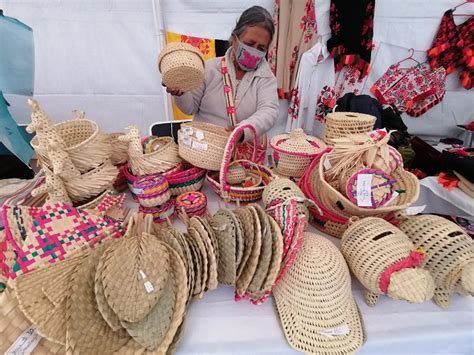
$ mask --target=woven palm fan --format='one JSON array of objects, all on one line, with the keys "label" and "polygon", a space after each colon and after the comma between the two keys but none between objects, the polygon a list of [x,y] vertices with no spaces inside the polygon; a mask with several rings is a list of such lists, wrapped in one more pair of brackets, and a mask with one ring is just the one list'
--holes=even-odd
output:
[{"label": "woven palm fan", "polygon": [[129,165],[134,175],[150,175],[163,173],[176,167],[181,161],[178,155],[178,148],[172,137],[160,137],[156,139],[160,141],[156,144],[154,152],[143,154],[143,148],[140,136],[138,126],[130,126],[128,129],[128,133],[119,137],[119,141],[127,142],[129,143],[128,147]]},{"label": "woven palm fan", "polygon": [[80,172],[86,172],[98,166],[111,156],[112,152],[112,146],[106,136],[100,133],[99,128],[95,122],[84,118],[84,112],[75,112],[75,119],[59,123],[54,125],[49,119],[46,113],[40,107],[37,101],[30,99],[28,100],[32,110],[32,123],[26,128],[29,133],[36,132],[36,136],[32,139],[30,143],[37,153],[40,164],[51,168],[51,162],[48,156],[47,145],[47,141],[52,138],[57,138],[64,142],[66,146],[66,151],[70,156],[73,163]]},{"label": "woven palm fan", "polygon": [[234,236],[236,227],[232,219],[227,215],[221,213],[213,216],[210,222],[217,239],[220,257],[218,264],[218,281],[228,285],[235,285],[236,273],[236,242]]},{"label": "woven palm fan", "polygon": [[366,301],[369,306],[375,305],[380,294],[385,294],[394,299],[402,299],[414,304],[424,302],[432,298],[434,291],[434,282],[429,272],[421,268],[422,262],[425,256],[423,251],[415,249],[414,245],[404,233],[383,219],[374,217],[369,217],[353,221],[342,237],[341,250],[350,268],[354,274],[367,290]]},{"label": "woven palm fan", "polygon": [[435,281],[436,288],[434,296],[434,300],[440,307],[448,307],[450,302],[450,296],[453,292],[474,295],[474,248],[472,238],[467,235],[458,225],[442,217],[433,215],[419,215],[421,216],[406,217],[399,227],[407,235],[417,248],[421,248],[426,251],[426,256],[423,262],[423,267],[430,271]]}]

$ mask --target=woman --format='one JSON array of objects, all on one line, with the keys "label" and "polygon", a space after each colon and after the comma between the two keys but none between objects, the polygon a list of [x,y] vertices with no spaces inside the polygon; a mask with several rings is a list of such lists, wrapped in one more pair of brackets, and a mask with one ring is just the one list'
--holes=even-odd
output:
[{"label": "woman", "polygon": [[[235,124],[250,123],[255,127],[258,135],[262,136],[273,126],[278,116],[279,104],[277,94],[277,82],[265,58],[275,31],[272,19],[268,11],[259,6],[253,6],[242,13],[230,38],[230,46],[225,56],[207,61],[205,67],[205,78],[202,85],[191,92],[184,93],[167,87],[168,92],[175,96],[175,101],[178,107],[185,113],[194,115],[194,121],[206,122],[227,127],[232,130],[235,126],[228,116],[228,112],[235,112]],[[222,66],[224,57],[235,100],[235,109],[228,108],[226,101]],[[251,140],[251,134],[246,130],[242,139],[246,141]],[[226,91],[230,91],[227,86]]]}]

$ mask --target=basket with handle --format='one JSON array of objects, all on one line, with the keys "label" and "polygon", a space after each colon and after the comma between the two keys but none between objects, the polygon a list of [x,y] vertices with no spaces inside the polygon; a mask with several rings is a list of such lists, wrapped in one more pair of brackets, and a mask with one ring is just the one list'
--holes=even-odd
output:
[{"label": "basket with handle", "polygon": [[257,153],[257,135],[254,126],[250,124],[242,124],[234,129],[230,136],[225,148],[224,158],[222,162],[218,178],[216,174],[208,174],[206,178],[213,190],[224,200],[238,202],[248,202],[257,200],[261,198],[265,186],[272,181],[274,177],[270,169],[264,166],[256,164],[249,160],[238,160],[238,164],[246,170],[248,174],[261,177],[261,185],[248,187],[231,186],[228,181],[229,166],[231,165],[231,158],[235,148],[238,139],[246,128],[252,133],[254,141],[254,149],[252,158],[254,159]]},{"label": "basket with handle", "polygon": [[326,124],[323,137],[323,141],[327,144],[331,144],[331,139],[343,137],[347,135],[367,132],[372,131],[377,117],[370,115],[352,112],[332,112],[326,116]]},{"label": "basket with handle", "polygon": [[202,169],[214,171],[218,171],[221,167],[222,162],[226,145],[231,133],[223,127],[207,123],[197,122],[190,122],[188,123],[183,123],[178,133],[179,154],[181,158],[187,161],[193,165]]}]

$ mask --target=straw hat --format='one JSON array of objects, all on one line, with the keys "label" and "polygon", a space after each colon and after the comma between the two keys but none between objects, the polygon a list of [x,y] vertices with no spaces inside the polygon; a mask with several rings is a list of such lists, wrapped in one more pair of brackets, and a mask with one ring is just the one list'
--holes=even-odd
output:
[{"label": "straw hat", "polygon": [[218,244],[219,254],[220,256],[218,264],[218,278],[219,282],[229,285],[235,285],[236,277],[236,243],[235,234],[236,225],[233,219],[228,214],[220,212],[220,213],[213,216],[210,222],[215,234]]},{"label": "straw hat", "polygon": [[371,305],[375,305],[378,294],[387,294],[390,298],[406,300],[411,303],[421,303],[432,298],[434,291],[434,282],[429,272],[419,267],[425,254],[420,251],[415,251],[415,247],[408,237],[400,230],[381,218],[373,217],[368,217],[354,222],[349,227],[344,233],[342,239],[341,249],[353,273],[369,292],[366,301]]},{"label": "straw hat", "polygon": [[[238,296],[243,296],[245,295],[257,269],[261,253],[262,239],[262,235],[261,226],[258,214],[254,206],[246,206],[241,209],[247,209],[250,213],[253,225],[253,232],[252,243],[246,247],[251,250],[248,258],[243,268],[241,273],[236,282],[236,292]],[[244,223],[249,223],[246,219]],[[243,235],[247,236],[246,234]]]},{"label": "straw hat", "polygon": [[279,283],[274,287],[273,292],[277,309],[285,336],[292,347],[305,353],[324,354],[343,354],[356,352],[362,345],[365,339],[363,326],[358,309],[351,292],[351,281],[348,268],[339,250],[330,242],[323,237],[315,234],[306,233],[301,249],[296,258],[294,263]]},{"label": "straw hat", "polygon": [[410,239],[414,244],[416,248],[421,248],[425,250],[426,256],[422,265],[425,269],[429,270],[434,279],[436,286],[434,300],[439,306],[444,307],[449,306],[449,297],[452,292],[458,292],[474,295],[474,251],[472,238],[465,233],[458,225],[442,217],[433,215],[421,215],[406,218],[399,227]]}]

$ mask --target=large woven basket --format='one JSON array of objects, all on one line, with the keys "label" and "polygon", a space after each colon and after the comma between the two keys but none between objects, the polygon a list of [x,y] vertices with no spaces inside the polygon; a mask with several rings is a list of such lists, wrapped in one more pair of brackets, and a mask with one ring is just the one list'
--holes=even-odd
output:
[{"label": "large woven basket", "polygon": [[275,164],[275,173],[288,177],[298,178],[301,177],[313,158],[326,148],[326,145],[316,137],[309,136],[304,133],[303,129],[298,128],[287,134],[281,134],[273,137],[270,141],[270,146],[274,149],[273,156]]},{"label": "large woven basket", "polygon": [[231,186],[228,181],[229,166],[231,165],[231,158],[239,136],[243,133],[244,129],[248,129],[252,132],[254,139],[254,148],[252,160],[256,159],[257,135],[254,126],[249,124],[245,124],[237,127],[230,136],[225,148],[225,152],[218,176],[217,173],[208,173],[206,178],[213,190],[224,200],[238,202],[248,202],[257,200],[261,198],[264,189],[274,178],[272,172],[269,168],[254,163],[248,160],[240,160],[232,163],[238,164],[249,174],[261,178],[261,182],[257,186],[249,187],[245,187]]},{"label": "large woven basket", "polygon": [[198,49],[187,43],[169,43],[161,52],[158,61],[159,70],[162,76],[162,83],[169,88],[186,92],[196,88],[204,81],[204,62]]},{"label": "large woven basket", "polygon": [[419,197],[419,181],[414,175],[400,168],[393,172],[392,176],[398,181],[394,184],[394,189],[401,192],[399,196],[388,205],[374,209],[369,209],[357,206],[339,191],[328,183],[324,178],[324,159],[326,159],[329,149],[324,154],[314,159],[300,182],[300,186],[307,197],[314,201],[322,211],[323,215],[321,216],[318,211],[312,211],[316,227],[336,237],[340,238],[345,229],[347,229],[347,223],[350,217],[355,216],[364,217],[375,216],[390,220],[393,218],[394,213],[410,206]]},{"label": "large woven basket", "polygon": [[134,175],[140,175],[138,176],[146,175],[161,174],[176,167],[181,161],[178,155],[178,147],[172,137],[159,137],[158,140],[161,140],[161,146],[151,153],[139,155],[133,154],[129,154],[129,165]]},{"label": "large woven basket", "polygon": [[331,139],[342,137],[352,134],[363,133],[372,131],[376,120],[376,117],[370,115],[351,112],[334,112],[326,115],[326,124],[323,137],[323,141],[327,144],[331,144]]},{"label": "large woven basket", "polygon": [[206,170],[219,171],[224,157],[224,153],[230,134],[224,127],[206,123],[197,122],[183,123],[178,133],[179,154],[183,160],[185,160],[195,166]]},{"label": "large woven basket", "polygon": [[[63,140],[67,146],[66,150],[75,166],[82,172],[86,172],[98,166],[104,161],[110,157],[112,153],[112,147],[109,137],[100,133],[98,125],[93,121],[86,119],[76,119],[65,121],[54,125],[55,130]],[[47,147],[40,145],[40,141],[38,135],[44,134],[38,131],[36,136],[31,141],[31,145],[35,150],[41,163],[50,167],[52,166],[47,153]]]}]

